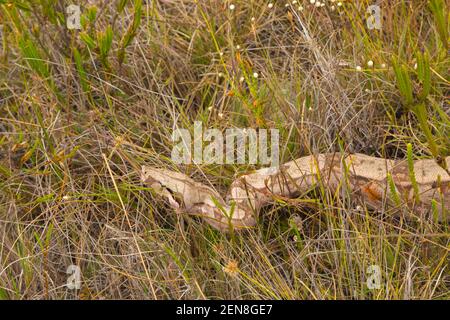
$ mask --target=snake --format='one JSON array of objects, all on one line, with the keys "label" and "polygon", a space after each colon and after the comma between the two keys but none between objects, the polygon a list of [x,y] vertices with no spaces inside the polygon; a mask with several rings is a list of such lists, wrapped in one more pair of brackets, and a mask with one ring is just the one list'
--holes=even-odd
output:
[{"label": "snake", "polygon": [[[233,181],[224,197],[212,187],[194,180],[188,175],[165,168],[159,168],[152,166],[141,166],[141,181],[157,193],[167,199],[170,206],[177,211],[201,217],[213,227],[221,231],[250,229],[255,226],[262,208],[278,199],[295,199],[317,188],[324,188],[340,196],[348,193],[353,198],[359,198],[372,209],[381,211],[388,206],[399,209],[407,207],[409,214],[424,217],[433,215],[440,221],[447,220],[450,207],[450,174],[433,159],[406,160],[392,160],[356,153],[336,153],[321,153],[302,157],[285,163],[276,167],[265,167],[240,176]],[[446,157],[444,166],[450,169],[450,157]]]}]

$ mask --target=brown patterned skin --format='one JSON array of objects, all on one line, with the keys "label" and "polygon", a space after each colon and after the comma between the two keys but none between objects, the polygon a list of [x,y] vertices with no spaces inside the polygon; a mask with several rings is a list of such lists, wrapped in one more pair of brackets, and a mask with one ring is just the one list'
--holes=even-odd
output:
[{"label": "brown patterned skin", "polygon": [[[395,206],[395,197],[418,215],[430,214],[433,200],[438,211],[440,220],[448,220],[450,207],[450,175],[433,160],[418,160],[414,162],[414,170],[419,196],[417,201],[409,173],[407,161],[403,160],[390,160],[359,154],[349,154],[332,153],[307,156],[286,163],[277,168],[264,168],[240,177],[233,182],[225,200],[214,189],[195,181],[183,174],[167,170],[144,166],[141,173],[142,180],[168,199],[172,207],[190,214],[202,216],[209,224],[220,230],[249,228],[255,225],[258,212],[275,197],[294,198],[320,185],[335,191],[344,190],[359,197],[373,209],[382,210],[385,205]],[[390,174],[395,185],[397,197],[391,193],[387,175]],[[446,157],[446,164],[450,168],[450,157]]]}]

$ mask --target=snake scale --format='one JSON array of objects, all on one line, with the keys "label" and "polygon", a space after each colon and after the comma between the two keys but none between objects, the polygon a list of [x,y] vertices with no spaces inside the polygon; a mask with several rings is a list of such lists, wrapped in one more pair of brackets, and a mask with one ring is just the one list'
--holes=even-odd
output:
[{"label": "snake scale", "polygon": [[[419,215],[428,214],[432,211],[437,212],[440,220],[447,220],[450,207],[450,174],[433,160],[417,160],[413,162],[413,175],[407,160],[390,160],[359,154],[329,153],[302,157],[277,167],[263,168],[241,176],[232,182],[225,199],[213,189],[192,179],[184,174],[164,169],[146,166],[142,167],[141,180],[170,201],[170,206],[182,212],[203,217],[213,227],[225,231],[231,227],[239,230],[254,226],[260,209],[276,197],[295,198],[320,185],[324,186],[334,192],[345,190],[353,196],[361,197],[363,201],[375,210],[382,210],[386,205],[410,207],[410,211]],[[450,156],[444,160],[450,169]]]}]

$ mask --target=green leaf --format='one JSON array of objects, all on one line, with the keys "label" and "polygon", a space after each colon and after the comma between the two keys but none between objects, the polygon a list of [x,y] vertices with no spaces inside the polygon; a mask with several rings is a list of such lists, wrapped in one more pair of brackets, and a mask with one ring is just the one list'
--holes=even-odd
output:
[{"label": "green leaf", "polygon": [[85,32],[81,32],[80,35],[81,40],[87,45],[90,50],[92,50],[94,49],[96,45],[94,39],[92,39],[92,37]]},{"label": "green leaf", "polygon": [[448,43],[448,20],[446,17],[446,5],[443,0],[430,0],[429,3],[429,8],[433,14],[435,25],[441,41],[447,51],[449,46]]},{"label": "green leaf", "polygon": [[413,93],[413,88],[412,83],[405,65],[401,64],[394,58],[392,62],[396,78],[396,83],[401,95],[404,100],[406,105],[409,107],[413,104],[414,100]]},{"label": "green leaf", "polygon": [[427,139],[428,144],[431,152],[434,157],[438,157],[439,153],[439,150],[437,145],[430,127],[427,120],[428,116],[426,107],[424,103],[420,103],[414,107],[413,110],[417,118],[418,118],[419,124],[421,128]]},{"label": "green leaf", "polygon": [[74,47],[73,52],[74,58],[77,71],[80,78],[80,81],[84,92],[88,92],[90,89],[89,85],[87,81],[87,75],[83,66],[83,63],[81,55],[78,50]]},{"label": "green leaf", "polygon": [[391,195],[394,202],[397,206],[400,206],[401,204],[401,200],[397,192],[397,190],[393,179],[391,174],[389,173],[388,172],[387,178]]},{"label": "green leaf", "polygon": [[128,2],[128,0],[119,0],[118,4],[117,5],[117,13],[120,14],[122,13],[125,7]]},{"label": "green leaf", "polygon": [[142,0],[136,0],[134,6],[134,12],[133,21],[122,38],[121,40],[120,47],[118,54],[118,59],[120,64],[122,64],[125,58],[125,51],[126,49],[130,44],[133,39],[136,35],[137,30],[140,25],[142,12]]},{"label": "green leaf", "polygon": [[419,194],[419,190],[416,178],[415,176],[414,167],[413,155],[412,146],[409,142],[407,145],[407,157],[408,169],[411,183],[412,183],[414,193],[414,197],[417,203],[420,201]]},{"label": "green leaf", "polygon": [[424,53],[419,52],[416,54],[417,64],[417,72],[418,78],[420,81],[422,85],[422,90],[419,96],[420,99],[422,100],[426,99],[429,94],[431,90],[431,72],[429,58],[428,54],[426,52]]},{"label": "green leaf", "polygon": [[112,45],[113,36],[113,32],[112,27],[108,25],[105,32],[102,32],[98,33],[97,37],[99,48],[100,54],[100,58],[102,62],[105,67],[109,67],[108,59],[108,55]]},{"label": "green leaf", "polygon": [[29,39],[22,36],[19,40],[19,47],[21,50],[23,56],[30,68],[34,70],[37,74],[46,79],[50,76],[50,70],[48,65],[45,60],[41,55],[34,43]]}]

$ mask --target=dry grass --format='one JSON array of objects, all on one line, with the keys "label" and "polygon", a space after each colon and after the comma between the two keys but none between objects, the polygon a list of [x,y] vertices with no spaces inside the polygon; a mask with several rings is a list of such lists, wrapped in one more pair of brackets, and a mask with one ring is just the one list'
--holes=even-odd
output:
[{"label": "dry grass", "polygon": [[[383,31],[366,29],[365,10],[372,1],[342,1],[342,7],[328,0],[319,9],[303,0],[285,7],[286,1],[275,1],[272,9],[268,1],[170,0],[143,1],[140,14],[138,1],[82,1],[83,31],[68,30],[63,19],[68,1],[41,0],[37,1],[0,1],[0,16],[3,27],[0,75],[0,298],[7,299],[342,299],[450,299],[448,224],[429,221],[407,221],[389,211],[373,212],[349,194],[338,197],[323,190],[287,203],[277,203],[264,210],[256,229],[233,236],[217,232],[195,217],[178,215],[139,181],[138,167],[143,164],[169,167],[189,174],[223,191],[235,176],[253,167],[225,165],[176,166],[170,162],[172,130],[177,127],[191,128],[194,120],[202,120],[205,127],[224,129],[231,127],[272,127],[280,129],[283,162],[311,153],[343,150],[390,158],[405,158],[408,142],[417,158],[449,156],[449,105],[448,8],[443,1],[382,1]],[[66,269],[71,263],[82,268],[82,289],[68,291]],[[379,265],[382,271],[381,288],[370,290],[366,284],[368,266]],[[429,81],[415,65],[421,52],[427,52]],[[403,85],[393,66],[401,66],[412,81]],[[420,104],[426,109],[425,121],[420,121]]]}]

